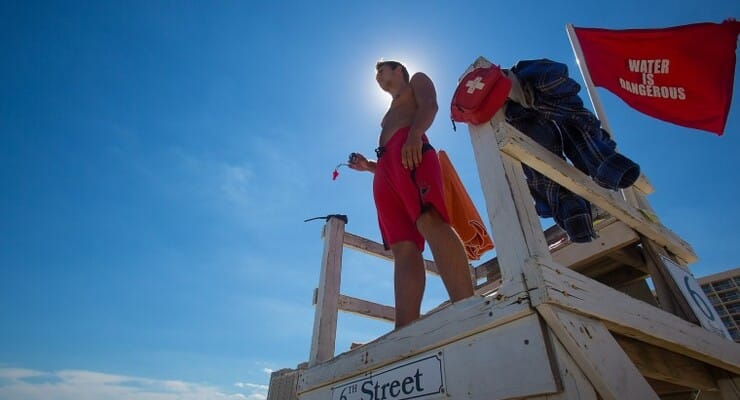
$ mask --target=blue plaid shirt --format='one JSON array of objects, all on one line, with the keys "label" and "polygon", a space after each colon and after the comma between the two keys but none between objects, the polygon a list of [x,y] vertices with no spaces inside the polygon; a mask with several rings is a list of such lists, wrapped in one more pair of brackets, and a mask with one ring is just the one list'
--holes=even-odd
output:
[{"label": "blue plaid shirt", "polygon": [[[509,123],[560,157],[571,161],[574,166],[591,177],[601,186],[614,190],[627,187],[633,184],[640,174],[640,166],[616,151],[616,144],[607,132],[601,128],[600,122],[591,111],[585,108],[579,95],[580,85],[568,76],[567,65],[546,59],[520,61],[511,70],[517,77],[526,93],[530,94],[533,108],[527,108],[510,100],[506,107],[506,118]],[[554,218],[555,222],[567,232],[573,242],[587,242],[596,237],[593,227],[590,203],[525,165],[523,167],[538,215]]]}]

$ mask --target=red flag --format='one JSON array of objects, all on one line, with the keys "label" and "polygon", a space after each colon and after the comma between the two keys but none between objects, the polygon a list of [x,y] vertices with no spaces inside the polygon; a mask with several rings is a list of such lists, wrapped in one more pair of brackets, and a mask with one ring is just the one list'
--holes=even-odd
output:
[{"label": "red flag", "polygon": [[650,116],[679,125],[704,130],[722,135],[726,122],[732,97],[735,65],[735,51],[740,30],[740,21],[728,20],[720,24],[712,23],[702,23],[658,29],[613,30],[589,28],[574,28],[594,85],[602,87],[612,92],[632,107]]}]

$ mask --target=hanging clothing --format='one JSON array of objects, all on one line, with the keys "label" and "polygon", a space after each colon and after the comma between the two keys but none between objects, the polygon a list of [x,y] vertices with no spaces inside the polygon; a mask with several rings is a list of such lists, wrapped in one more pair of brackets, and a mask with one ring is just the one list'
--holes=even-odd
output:
[{"label": "hanging clothing", "polygon": [[[614,190],[631,186],[640,175],[639,165],[616,151],[616,144],[593,113],[584,107],[579,95],[580,85],[568,77],[567,65],[546,59],[520,61],[508,73],[515,74],[517,84],[521,86],[518,102],[510,100],[507,104],[505,113],[507,122],[561,158],[569,160],[577,168],[591,177],[600,186]],[[527,166],[523,166],[538,215],[545,217],[553,217],[556,223],[563,228],[573,242],[587,242],[596,237],[593,227],[590,203]],[[521,96],[527,100],[521,102]]]}]

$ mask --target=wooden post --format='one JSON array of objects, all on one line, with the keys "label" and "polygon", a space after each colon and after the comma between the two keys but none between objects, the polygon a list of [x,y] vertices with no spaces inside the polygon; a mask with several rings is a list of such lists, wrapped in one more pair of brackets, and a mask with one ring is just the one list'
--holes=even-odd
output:
[{"label": "wooden post", "polygon": [[670,276],[660,256],[662,252],[660,248],[653,242],[641,235],[642,246],[645,256],[645,260],[655,287],[656,294],[661,308],[688,321],[698,324],[699,322],[697,316],[693,313],[687,300],[677,287],[676,283]]},{"label": "wooden post", "polygon": [[296,387],[297,389],[298,369],[282,369],[277,371],[272,372],[267,396],[267,400],[297,400]]},{"label": "wooden post", "polygon": [[324,246],[319,284],[316,297],[315,316],[309,362],[309,367],[328,360],[334,356],[336,336],[336,329],[339,305],[343,243],[345,220],[336,216],[329,216],[323,230]]},{"label": "wooden post", "polygon": [[543,304],[538,307],[538,311],[545,319],[557,338],[564,346],[577,363],[596,389],[601,397],[606,400],[635,399],[658,400],[658,396],[643,377],[607,329],[601,321],[581,316],[571,312]]},{"label": "wooden post", "polygon": [[[536,271],[528,271],[528,260],[533,257],[551,258],[538,217],[531,203],[531,199],[520,163],[512,158],[500,152],[495,133],[504,120],[503,114],[500,110],[489,123],[478,125],[469,125],[469,129],[477,166],[492,232],[495,238],[497,256],[501,270],[502,280],[502,289],[508,294],[527,291],[527,287],[532,288],[543,288],[541,274]],[[523,279],[526,274],[526,285]]]}]

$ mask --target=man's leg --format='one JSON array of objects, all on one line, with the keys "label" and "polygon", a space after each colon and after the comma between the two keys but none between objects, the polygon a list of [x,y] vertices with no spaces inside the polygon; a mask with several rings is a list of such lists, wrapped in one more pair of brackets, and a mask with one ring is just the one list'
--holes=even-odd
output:
[{"label": "man's leg", "polygon": [[474,294],[467,258],[464,247],[458,235],[450,225],[446,223],[433,207],[421,214],[417,222],[417,226],[420,232],[428,243],[438,269],[451,301],[455,302],[469,297]]},{"label": "man's leg", "polygon": [[423,257],[416,244],[411,241],[403,241],[390,246],[394,257],[394,281],[395,303],[395,327],[399,328],[406,325],[420,317],[420,310],[425,284],[425,270]]}]

